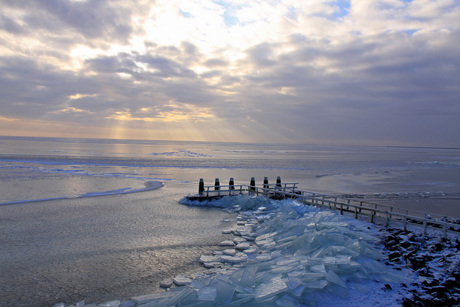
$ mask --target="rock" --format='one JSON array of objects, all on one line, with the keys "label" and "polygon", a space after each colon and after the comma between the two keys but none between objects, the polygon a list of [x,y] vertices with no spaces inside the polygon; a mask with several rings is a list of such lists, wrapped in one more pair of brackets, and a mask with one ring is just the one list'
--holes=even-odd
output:
[{"label": "rock", "polygon": [[395,252],[393,252],[388,255],[388,257],[390,261],[394,261],[394,260],[399,258],[400,256],[401,258],[401,253],[397,251]]}]

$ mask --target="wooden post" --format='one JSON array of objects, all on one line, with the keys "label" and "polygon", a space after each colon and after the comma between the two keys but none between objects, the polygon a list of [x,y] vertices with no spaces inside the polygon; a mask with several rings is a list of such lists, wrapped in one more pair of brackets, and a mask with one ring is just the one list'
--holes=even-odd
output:
[{"label": "wooden post", "polygon": [[220,185],[219,178],[216,178],[215,181],[215,190],[217,190],[215,191],[220,190]]},{"label": "wooden post", "polygon": [[255,191],[255,177],[251,177],[250,184],[250,191]]},{"label": "wooden post", "polygon": [[268,177],[264,177],[263,187],[264,189],[264,194],[267,195],[268,193],[269,185]]},{"label": "wooden post", "polygon": [[231,187],[228,187],[232,190],[234,190],[235,189],[234,184],[234,178],[230,178],[229,182],[229,186]]},{"label": "wooden post", "polygon": [[268,189],[269,188],[269,184],[268,177],[264,177],[264,180],[263,185],[264,189]]},{"label": "wooden post", "polygon": [[233,190],[235,189],[234,184],[234,179],[232,178],[230,178],[229,183],[229,195],[231,195],[232,191]]},{"label": "wooden post", "polygon": [[276,186],[277,188],[281,188],[281,180],[280,176],[277,176],[276,182]]},{"label": "wooden post", "polygon": [[204,179],[202,178],[200,178],[199,185],[199,195],[203,195],[204,189]]}]

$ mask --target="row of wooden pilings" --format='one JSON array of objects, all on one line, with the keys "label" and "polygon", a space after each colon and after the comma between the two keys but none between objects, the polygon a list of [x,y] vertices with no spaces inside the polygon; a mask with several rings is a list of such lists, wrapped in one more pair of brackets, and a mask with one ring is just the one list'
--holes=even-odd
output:
[{"label": "row of wooden pilings", "polygon": [[[204,183],[204,179],[200,177],[199,186],[199,195],[203,195],[205,188]],[[255,181],[255,177],[251,177],[251,178],[249,186],[249,190],[250,190],[254,191],[256,186]],[[215,191],[220,190],[220,182],[219,178],[215,179],[214,187]],[[235,189],[234,178],[230,178],[228,188],[229,186],[229,190],[233,190]],[[268,177],[264,177],[263,186],[266,190],[267,189],[269,188],[269,184]],[[279,175],[276,180],[276,186],[281,188],[281,179]]]}]

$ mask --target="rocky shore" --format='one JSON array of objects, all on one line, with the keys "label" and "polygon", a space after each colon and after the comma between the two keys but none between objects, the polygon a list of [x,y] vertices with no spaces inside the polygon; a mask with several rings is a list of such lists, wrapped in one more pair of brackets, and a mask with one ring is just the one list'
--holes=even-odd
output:
[{"label": "rocky shore", "polygon": [[412,276],[413,282],[400,284],[403,291],[402,306],[452,306],[460,304],[460,242],[458,237],[444,237],[436,235],[422,235],[412,231],[404,231],[400,229],[390,228],[386,228],[381,231],[383,236],[384,250],[388,257],[385,263],[398,269],[409,268]]}]

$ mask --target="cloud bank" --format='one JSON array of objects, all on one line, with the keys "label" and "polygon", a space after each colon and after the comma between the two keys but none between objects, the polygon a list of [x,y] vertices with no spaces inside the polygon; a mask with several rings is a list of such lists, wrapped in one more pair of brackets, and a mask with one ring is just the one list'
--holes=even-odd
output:
[{"label": "cloud bank", "polygon": [[371,1],[299,1],[287,0],[267,1],[213,0],[209,1],[53,0],[3,0],[0,15],[0,135],[24,135],[225,141],[440,146],[460,147],[457,134],[460,128],[460,5],[457,0]]}]

